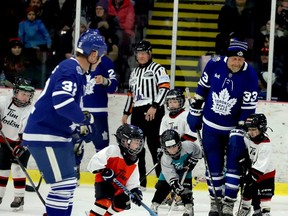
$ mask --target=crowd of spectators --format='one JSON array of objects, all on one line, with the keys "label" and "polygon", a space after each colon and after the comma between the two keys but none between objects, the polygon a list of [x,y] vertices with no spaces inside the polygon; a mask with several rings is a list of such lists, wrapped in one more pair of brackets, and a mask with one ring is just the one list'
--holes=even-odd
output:
[{"label": "crowd of spectators", "polygon": [[[271,0],[264,0],[260,1],[252,0],[226,0],[219,14],[218,21],[218,27],[219,33],[216,38],[216,46],[215,48],[216,54],[225,55],[230,39],[235,37],[248,42],[248,55],[247,59],[254,67],[258,71],[259,83],[259,92],[260,99],[266,99],[266,95],[268,74],[268,61],[269,47],[270,25],[270,20]],[[288,62],[284,60],[288,58],[288,53],[286,48],[288,44],[288,0],[277,0],[276,13],[275,34],[273,60],[272,89],[272,99],[280,101],[288,101],[288,73],[286,72],[288,68]]]},{"label": "crowd of spectators", "polygon": [[[42,88],[46,79],[57,64],[64,59],[73,55],[76,0],[2,0],[0,10],[0,72],[4,73],[7,79],[6,86],[10,87],[16,76],[23,76],[31,79],[36,88]],[[133,51],[134,45],[145,37],[145,31],[148,25],[149,12],[153,7],[154,0],[96,0],[82,0],[80,21],[81,25],[80,32],[84,32],[87,28],[97,28],[105,40],[108,46],[107,56],[114,62],[119,84],[119,93],[127,89],[130,72],[136,66]],[[216,45],[215,50],[216,54],[225,55],[230,39],[235,37],[248,42],[248,55],[247,60],[259,71],[259,91],[261,97],[266,98],[270,26],[270,10],[271,0],[227,0],[219,13],[218,26],[219,33],[216,38]],[[288,43],[288,0],[278,0],[277,4],[275,30],[272,97],[276,100],[288,101],[288,84],[287,63],[288,52],[286,48]]]},{"label": "crowd of spectators", "polygon": [[[2,0],[0,6],[0,73],[5,75],[7,81],[5,85],[10,88],[16,77],[21,76],[31,80],[33,84],[36,88],[43,88],[46,79],[57,64],[74,53],[74,33],[76,9],[76,0]],[[128,86],[128,82],[131,70],[135,65],[135,60],[133,50],[134,45],[140,41],[145,37],[145,29],[148,23],[148,12],[151,8],[153,4],[153,0],[146,1],[142,0],[81,0],[80,34],[88,28],[97,28],[106,41],[108,48],[107,56],[114,62],[119,82],[119,91],[124,91]]]}]

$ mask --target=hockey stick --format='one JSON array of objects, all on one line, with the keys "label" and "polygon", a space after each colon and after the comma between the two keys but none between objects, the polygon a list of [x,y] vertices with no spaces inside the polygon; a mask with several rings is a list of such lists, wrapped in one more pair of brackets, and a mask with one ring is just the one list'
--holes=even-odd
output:
[{"label": "hockey stick", "polygon": [[[170,216],[171,213],[174,206],[176,202],[176,193],[172,198],[172,203],[169,209],[168,216]],[[182,186],[184,182],[187,174],[188,172],[188,168],[184,173],[181,179],[180,183]]]},{"label": "hockey stick", "polygon": [[[20,167],[26,176],[32,186],[40,199],[44,206],[45,206],[45,202],[43,198],[39,192],[36,188],[36,187],[28,173],[26,169],[21,162],[17,156],[15,158]],[[13,149],[8,141],[5,136],[2,130],[0,130],[0,133],[9,149],[10,149],[12,153],[13,151]]]},{"label": "hockey stick", "polygon": [[140,179],[140,183],[145,180],[148,175],[158,166],[159,162],[159,161],[144,175],[146,176],[144,176]]},{"label": "hockey stick", "polygon": [[[204,152],[204,146],[203,148],[202,138],[200,132],[200,130],[197,130],[197,134],[199,142],[201,147],[204,160],[204,162],[209,179],[211,185],[215,200],[219,216],[222,216],[222,213],[220,204],[216,194],[216,191],[214,186],[213,181],[209,167],[206,156]],[[190,92],[188,87],[186,87],[185,90],[189,104],[190,106],[191,104],[191,99]]]},{"label": "hockey stick", "polygon": [[[26,185],[25,191],[30,192],[35,192],[34,188],[32,186],[28,185]],[[41,175],[37,185],[36,188],[38,191],[42,182],[43,177],[41,176],[43,175]]]},{"label": "hockey stick", "polygon": [[220,204],[216,194],[216,191],[214,186],[213,181],[209,167],[206,156],[204,152],[204,146],[203,148],[202,138],[199,130],[197,130],[198,139],[202,150],[204,160],[205,168],[206,166],[206,171],[208,175],[209,180],[211,185],[215,200],[219,216],[222,216],[222,213]]},{"label": "hockey stick", "polygon": [[[113,181],[117,186],[124,190],[124,192],[132,198],[135,198],[135,195],[129,190],[120,182],[115,178],[114,177]],[[154,212],[145,204],[140,200],[139,201],[141,205],[142,206],[149,212],[151,216],[156,216],[158,215]]]}]

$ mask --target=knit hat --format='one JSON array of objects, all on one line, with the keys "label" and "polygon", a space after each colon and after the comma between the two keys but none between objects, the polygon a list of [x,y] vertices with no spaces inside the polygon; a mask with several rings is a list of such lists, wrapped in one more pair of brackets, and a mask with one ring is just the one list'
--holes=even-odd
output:
[{"label": "knit hat", "polygon": [[30,6],[28,7],[27,7],[25,11],[26,13],[27,14],[32,11],[33,11],[36,15],[38,11],[38,7],[36,6]]},{"label": "knit hat", "polygon": [[12,48],[16,46],[23,47],[23,45],[20,40],[20,38],[12,38],[10,39],[9,40],[9,47]]},{"label": "knit hat", "polygon": [[97,4],[96,2],[96,7],[99,6],[103,8],[105,12],[108,12],[108,0],[99,0]]},{"label": "knit hat", "polygon": [[247,42],[237,40],[237,39],[234,38],[230,40],[230,44],[228,48],[227,55],[229,57],[233,56],[244,57],[244,59],[247,53],[248,47],[248,46]]}]

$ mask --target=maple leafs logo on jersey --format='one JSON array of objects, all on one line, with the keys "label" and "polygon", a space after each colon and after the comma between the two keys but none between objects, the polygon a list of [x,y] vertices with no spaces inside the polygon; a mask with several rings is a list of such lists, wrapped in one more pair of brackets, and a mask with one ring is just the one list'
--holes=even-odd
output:
[{"label": "maple leafs logo on jersey", "polygon": [[227,89],[225,88],[219,93],[219,97],[214,91],[212,94],[212,98],[213,102],[212,109],[214,112],[219,114],[220,115],[230,115],[232,107],[236,104],[237,100],[237,99],[234,98],[230,99],[230,95]]},{"label": "maple leafs logo on jersey", "polygon": [[86,83],[85,95],[89,95],[94,93],[94,87],[96,83],[94,76],[92,79],[91,76],[92,75],[87,75],[86,77],[87,85]]}]

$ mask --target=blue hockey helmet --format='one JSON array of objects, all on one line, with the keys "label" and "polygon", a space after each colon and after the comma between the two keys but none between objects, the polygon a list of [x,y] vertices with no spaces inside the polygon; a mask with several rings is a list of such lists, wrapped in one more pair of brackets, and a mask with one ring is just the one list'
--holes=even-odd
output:
[{"label": "blue hockey helmet", "polygon": [[98,51],[98,57],[99,57],[107,52],[107,46],[103,38],[97,29],[88,29],[87,31],[82,34],[81,35],[78,41],[76,51],[86,56],[88,56],[94,51]]}]

